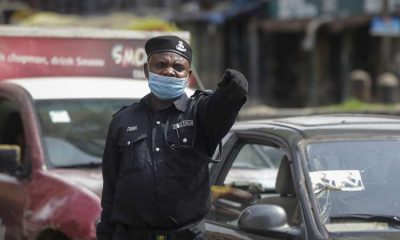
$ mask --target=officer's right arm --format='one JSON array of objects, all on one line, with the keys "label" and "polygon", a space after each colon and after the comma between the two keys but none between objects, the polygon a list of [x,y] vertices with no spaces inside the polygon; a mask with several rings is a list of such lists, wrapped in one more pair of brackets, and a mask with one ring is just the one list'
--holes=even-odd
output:
[{"label": "officer's right arm", "polygon": [[231,69],[227,69],[224,74],[221,81],[218,83],[218,87],[214,93],[200,99],[198,105],[197,117],[199,125],[200,131],[205,137],[209,145],[208,155],[211,156],[220,140],[226,135],[232,126],[236,119],[239,111],[247,99],[248,85],[247,79],[243,74],[236,70]]},{"label": "officer's right arm", "polygon": [[101,217],[100,221],[97,223],[96,230],[97,240],[111,240],[115,225],[111,222],[111,218],[115,188],[117,180],[120,162],[120,156],[116,142],[117,136],[116,138],[117,128],[113,124],[115,117],[110,125],[107,137],[104,151],[103,156],[102,168],[103,178],[103,189],[101,203],[102,208]]}]

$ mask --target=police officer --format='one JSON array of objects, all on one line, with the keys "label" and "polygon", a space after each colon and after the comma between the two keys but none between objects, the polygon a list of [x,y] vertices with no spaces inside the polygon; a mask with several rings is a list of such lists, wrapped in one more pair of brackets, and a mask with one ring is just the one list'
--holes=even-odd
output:
[{"label": "police officer", "polygon": [[189,98],[185,93],[185,86],[192,72],[191,67],[192,50],[188,43],[176,36],[159,36],[148,40],[145,45],[148,61],[144,67],[145,74],[148,80],[151,93],[144,97],[139,102],[116,113],[111,121],[103,157],[103,186],[101,219],[97,226],[97,236],[99,240],[108,239],[178,240],[207,239],[204,227],[204,218],[210,208],[210,193],[208,164],[219,142],[232,126],[240,109],[245,102],[248,87],[246,78],[239,71],[227,69],[214,93],[199,91]]}]

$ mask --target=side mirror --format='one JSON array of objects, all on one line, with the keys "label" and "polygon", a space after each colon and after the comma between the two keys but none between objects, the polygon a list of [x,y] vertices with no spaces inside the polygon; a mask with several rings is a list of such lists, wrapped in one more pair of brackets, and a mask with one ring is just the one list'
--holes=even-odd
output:
[{"label": "side mirror", "polygon": [[18,168],[20,161],[20,156],[21,150],[19,146],[17,145],[0,145],[0,172],[6,172],[12,174],[16,172]]},{"label": "side mirror", "polygon": [[239,229],[243,231],[257,234],[266,236],[279,238],[292,239],[299,237],[301,234],[299,228],[295,227],[289,226],[287,222],[287,218],[285,210],[281,207],[276,205],[263,204],[259,204],[248,207],[242,211],[239,217],[238,223]]}]

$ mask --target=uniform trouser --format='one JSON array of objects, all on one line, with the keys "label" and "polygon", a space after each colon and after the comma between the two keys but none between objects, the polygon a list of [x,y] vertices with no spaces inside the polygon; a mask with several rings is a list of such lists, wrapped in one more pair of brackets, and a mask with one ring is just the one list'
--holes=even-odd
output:
[{"label": "uniform trouser", "polygon": [[131,229],[125,226],[121,225],[117,225],[114,233],[113,234],[112,240],[207,240],[207,235],[205,229],[205,224],[204,220],[194,226],[184,229],[177,232],[156,232],[144,230],[139,230]]}]

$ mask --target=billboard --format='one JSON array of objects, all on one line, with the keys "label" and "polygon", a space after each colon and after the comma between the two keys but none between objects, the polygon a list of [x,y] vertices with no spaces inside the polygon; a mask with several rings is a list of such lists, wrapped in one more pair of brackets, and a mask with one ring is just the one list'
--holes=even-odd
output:
[{"label": "billboard", "polygon": [[[33,28],[7,27],[0,27],[0,79],[48,76],[94,76],[145,79],[143,66],[147,61],[147,56],[145,52],[144,45],[148,38],[167,33],[161,32],[146,32],[118,30],[87,29]],[[189,32],[173,32],[168,34],[177,35],[189,42]]]},{"label": "billboard", "polygon": [[376,16],[372,18],[370,26],[370,34],[374,36],[387,36],[396,37],[400,36],[400,18],[398,17],[394,17],[390,16],[386,17]]},{"label": "billboard", "polygon": [[0,79],[45,76],[100,76],[144,79],[143,65],[147,60],[147,56],[143,47],[145,40],[141,39],[132,40],[122,39],[117,40],[111,39],[99,39],[66,38],[66,39],[46,37],[0,37]]}]

